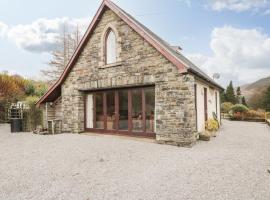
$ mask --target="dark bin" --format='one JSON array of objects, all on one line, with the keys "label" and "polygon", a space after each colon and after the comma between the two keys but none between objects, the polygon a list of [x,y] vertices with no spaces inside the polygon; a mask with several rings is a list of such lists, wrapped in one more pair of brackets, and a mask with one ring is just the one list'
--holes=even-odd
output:
[{"label": "dark bin", "polygon": [[22,119],[11,119],[11,132],[14,133],[18,132],[22,132]]}]

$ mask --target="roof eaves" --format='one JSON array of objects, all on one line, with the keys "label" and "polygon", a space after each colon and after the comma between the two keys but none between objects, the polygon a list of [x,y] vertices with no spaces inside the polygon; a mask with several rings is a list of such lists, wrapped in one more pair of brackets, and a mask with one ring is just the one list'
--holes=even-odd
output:
[{"label": "roof eaves", "polygon": [[188,71],[193,74],[199,77],[203,80],[204,80],[214,86],[220,89],[220,90],[224,90],[225,89],[213,80],[213,79],[205,77],[206,76],[203,76],[199,73],[191,68],[190,67]]}]

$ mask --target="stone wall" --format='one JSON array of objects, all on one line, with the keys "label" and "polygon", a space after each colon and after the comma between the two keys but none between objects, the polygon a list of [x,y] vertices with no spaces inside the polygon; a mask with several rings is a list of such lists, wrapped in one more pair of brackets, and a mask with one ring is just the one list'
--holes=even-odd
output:
[{"label": "stone wall", "polygon": [[[156,139],[161,143],[169,143],[177,145],[189,145],[195,141],[195,134],[196,128],[194,87],[195,81],[194,76],[188,74],[183,76],[179,72],[177,68],[141,37],[116,15],[111,10],[106,10],[81,54],[77,62],[62,86],[63,131],[68,132],[80,133],[84,131],[84,93],[79,91],[101,88],[128,86],[150,84],[155,84],[156,112]],[[113,29],[118,37],[117,42],[118,61],[115,65],[105,66],[103,55],[104,43],[104,34],[109,26]]]}]

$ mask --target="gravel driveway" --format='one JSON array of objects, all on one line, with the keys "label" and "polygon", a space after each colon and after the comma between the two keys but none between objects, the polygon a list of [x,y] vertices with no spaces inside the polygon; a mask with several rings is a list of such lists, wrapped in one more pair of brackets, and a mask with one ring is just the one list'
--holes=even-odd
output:
[{"label": "gravel driveway", "polygon": [[27,133],[21,134],[10,134],[7,125],[0,125],[0,199],[43,199],[100,200],[106,199],[127,200],[132,199],[136,200],[181,199],[216,200],[220,199],[225,200],[270,200],[270,175],[267,171],[270,166],[270,128],[263,124],[257,123],[235,122],[224,121],[224,125],[218,137],[213,139],[209,142],[200,142],[192,148],[181,148],[156,144],[149,140],[138,140],[124,137],[96,135],[91,136],[66,134],[51,136],[40,136]]}]

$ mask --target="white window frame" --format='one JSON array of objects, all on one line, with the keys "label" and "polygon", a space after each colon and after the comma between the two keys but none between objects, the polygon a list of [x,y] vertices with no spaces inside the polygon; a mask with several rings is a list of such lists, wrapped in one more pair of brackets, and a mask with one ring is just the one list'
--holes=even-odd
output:
[{"label": "white window frame", "polygon": [[117,40],[116,35],[112,29],[110,28],[109,28],[106,35],[105,42],[105,57],[106,64],[112,64],[117,62]]}]

